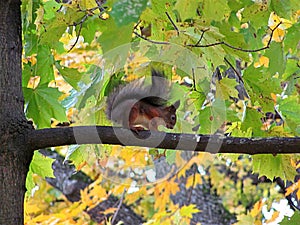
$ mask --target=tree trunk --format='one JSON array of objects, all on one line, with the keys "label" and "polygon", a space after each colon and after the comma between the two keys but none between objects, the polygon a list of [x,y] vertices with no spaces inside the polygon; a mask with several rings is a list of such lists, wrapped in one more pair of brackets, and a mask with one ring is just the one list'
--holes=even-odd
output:
[{"label": "tree trunk", "polygon": [[8,1],[1,1],[0,8],[0,54],[1,58],[0,63],[0,149],[0,194],[1,198],[0,215],[0,224],[10,225],[23,224],[23,208],[25,189],[25,184],[26,176],[32,156],[32,152],[27,145],[27,135],[32,128],[27,122],[24,113],[24,102],[22,93],[21,78],[22,73],[21,62],[22,45],[21,38],[21,23],[20,0],[10,0]]}]

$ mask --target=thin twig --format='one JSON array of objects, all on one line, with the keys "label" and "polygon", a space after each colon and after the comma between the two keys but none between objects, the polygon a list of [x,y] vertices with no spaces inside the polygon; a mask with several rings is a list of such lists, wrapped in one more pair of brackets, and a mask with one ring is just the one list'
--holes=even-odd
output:
[{"label": "thin twig", "polygon": [[198,41],[195,45],[198,45],[201,41],[203,37],[205,32],[209,30],[209,28],[202,30],[202,33],[199,40]]},{"label": "thin twig", "polygon": [[119,212],[123,202],[126,191],[127,191],[125,187],[124,190],[120,199],[119,202],[116,212],[115,212],[111,221],[111,224],[113,225],[118,213]]},{"label": "thin twig", "polygon": [[224,57],[224,61],[229,64],[229,65],[234,71],[239,78],[240,81],[244,84],[243,80],[240,73],[236,70],[230,62]]},{"label": "thin twig", "polygon": [[69,52],[75,47],[78,42],[81,32],[83,24],[87,18],[88,16],[88,14],[86,14],[79,23],[75,24],[72,25],[75,26],[80,25],[79,29],[78,34],[76,37],[76,39],[74,43],[68,51]]},{"label": "thin twig", "polygon": [[77,43],[78,43],[82,28],[84,22],[87,20],[88,16],[94,15],[94,11],[98,9],[99,9],[100,13],[99,19],[104,19],[101,16],[104,11],[105,13],[105,8],[102,7],[102,3],[103,4],[107,1],[102,1],[96,0],[97,6],[89,9],[82,10],[79,5],[79,3],[77,6],[80,12],[84,12],[86,13],[78,23],[73,22],[72,26],[76,26],[75,27],[79,25],[80,26],[79,29],[78,34],[76,38],[75,42],[72,46],[68,51],[69,52],[75,47]]},{"label": "thin twig", "polygon": [[101,6],[107,1],[105,0],[103,1],[99,0],[95,0],[98,6],[97,8],[99,8],[100,12],[104,12],[105,10],[105,8]]},{"label": "thin twig", "polygon": [[179,31],[178,27],[177,27],[168,13],[169,12],[165,12],[165,13],[172,24],[174,28],[177,32],[177,36],[179,36]]},{"label": "thin twig", "polygon": [[165,42],[155,41],[147,38],[141,35],[135,31],[133,31],[134,34],[142,39],[154,44],[159,44],[168,45],[171,43],[169,42]]},{"label": "thin twig", "polygon": [[193,168],[193,179],[191,188],[188,194],[187,199],[185,203],[187,203],[184,205],[190,205],[191,203],[191,199],[192,193],[194,189],[196,178],[196,174],[197,170],[195,166]]},{"label": "thin twig", "polygon": [[193,67],[192,69],[193,83],[193,90],[196,91],[197,91],[196,87],[195,78],[195,72]]},{"label": "thin twig", "polygon": [[282,23],[281,21],[273,28],[275,29],[271,29],[269,28],[271,31],[270,38],[267,44],[267,46],[269,46],[271,42],[274,32]]},{"label": "thin twig", "polygon": [[[238,47],[233,46],[229,44],[224,41],[214,43],[205,45],[189,44],[185,46],[196,47],[200,47],[204,48],[209,47],[220,45],[224,45],[232,49],[245,52],[256,52],[267,49],[270,47],[270,43],[271,43],[274,32],[282,23],[283,22],[281,22],[277,24],[274,29],[271,29],[270,39],[269,40],[266,46],[258,49],[245,49]],[[197,44],[199,42],[198,40]]]},{"label": "thin twig", "polygon": [[135,25],[133,30],[136,30],[139,25],[140,25],[142,21],[140,19],[136,25]]}]

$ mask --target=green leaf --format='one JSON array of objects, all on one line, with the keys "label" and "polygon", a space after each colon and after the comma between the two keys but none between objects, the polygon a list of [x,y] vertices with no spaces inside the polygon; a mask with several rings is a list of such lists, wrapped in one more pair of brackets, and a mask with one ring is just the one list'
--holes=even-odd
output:
[{"label": "green leaf", "polygon": [[181,20],[184,21],[187,19],[191,19],[195,17],[196,15],[199,2],[196,0],[192,0],[188,1],[184,0],[178,0],[175,5],[174,9],[178,11],[180,15]]},{"label": "green leaf", "polygon": [[26,179],[26,187],[28,195],[35,186],[35,184],[33,180],[33,174],[36,174],[44,178],[47,177],[53,178],[54,176],[52,167],[52,163],[56,160],[48,157],[44,156],[40,153],[37,151],[35,151],[31,162],[29,168]]},{"label": "green leaf", "polygon": [[246,6],[253,4],[253,1],[251,0],[232,0],[228,1],[227,5],[228,3],[228,5],[231,9],[232,10],[235,12]]},{"label": "green leaf", "polygon": [[[230,23],[223,21],[221,22],[217,22],[213,23],[217,28],[218,26],[219,31],[223,36],[223,40],[227,43],[235,47],[241,48],[244,49],[249,49],[249,43],[245,41],[244,35],[243,32],[245,32],[244,29],[238,30],[233,30],[233,25]],[[226,46],[222,46],[223,49],[230,55],[236,55],[242,59],[248,61],[249,55],[248,53],[241,51],[237,51],[233,49]],[[214,41],[218,43],[219,40]],[[251,39],[254,39],[252,35]],[[240,26],[238,23],[238,27]]]},{"label": "green leaf", "polygon": [[267,135],[261,130],[262,124],[261,119],[263,115],[259,112],[256,110],[252,108],[247,108],[246,115],[244,120],[241,126],[241,129],[244,131],[248,130],[248,128],[252,127],[252,133],[253,137],[261,137]]},{"label": "green leaf", "polygon": [[[74,146],[69,146],[68,150],[66,154],[65,160],[71,160],[77,170],[84,162],[91,162],[91,158],[95,157],[99,157],[99,155],[96,156],[97,152],[99,152],[99,146],[100,145],[83,145],[77,146],[79,145],[72,145]],[[103,150],[104,149],[102,145],[100,148],[100,150]]]},{"label": "green leaf", "polygon": [[23,66],[22,75],[22,87],[27,87],[29,81],[32,74],[32,71],[33,67],[31,66],[31,62],[28,62],[26,65],[24,62]]},{"label": "green leaf", "polygon": [[286,1],[287,0],[272,0],[270,6],[273,11],[279,16],[285,18],[289,18],[291,15],[291,5],[290,0]]},{"label": "green leaf", "polygon": [[165,154],[166,154],[166,161],[169,165],[173,165],[171,164],[175,163],[176,159],[176,151],[167,150]]},{"label": "green leaf", "polygon": [[[294,133],[300,125],[300,119],[299,115],[300,109],[299,99],[298,96],[289,96],[289,97],[282,100],[280,99],[278,100],[279,110],[284,117],[287,124],[292,130]],[[299,135],[299,133],[296,134]]]},{"label": "green leaf", "polygon": [[21,8],[23,25],[23,31],[27,31],[31,29],[34,29],[35,31],[35,26],[33,22],[36,20],[37,14],[36,12],[42,3],[41,0],[34,0],[36,1],[30,0],[23,0]]},{"label": "green leaf", "polygon": [[85,85],[81,83],[81,89],[86,91],[82,92],[76,94],[75,92],[74,96],[69,96],[71,97],[78,98],[77,105],[76,107],[80,110],[84,109],[83,108],[87,103],[88,99],[92,98],[96,98],[99,96],[100,90],[103,95],[101,96],[107,96],[105,95],[107,87],[109,80],[106,76],[105,78],[107,78],[106,82],[103,78],[103,72],[102,69],[96,66],[91,66],[87,74],[90,74],[90,77],[92,77],[91,84]]},{"label": "green leaf", "polygon": [[72,162],[75,166],[75,168],[78,168],[80,164],[81,164],[85,161],[84,159],[84,155],[86,151],[84,150],[88,147],[85,145],[80,145],[82,146],[74,145],[73,146],[69,146],[66,155],[65,160],[71,160]]},{"label": "green leaf", "polygon": [[224,19],[226,14],[228,14],[230,13],[230,9],[227,4],[227,1],[213,0],[204,0],[203,3],[203,13],[205,17],[207,20],[216,21],[220,21]]},{"label": "green leaf", "polygon": [[278,72],[280,76],[284,73],[286,65],[286,60],[284,55],[282,43],[274,42],[272,42],[269,49],[267,50],[266,51],[265,56],[269,58],[269,70],[271,74],[271,75],[275,75]]},{"label": "green leaf", "polygon": [[52,159],[41,154],[39,151],[35,151],[30,166],[30,170],[34,173],[44,178],[47,177],[54,177],[52,166],[52,164],[55,160],[56,159]]},{"label": "green leaf", "polygon": [[170,0],[151,0],[151,4],[153,12],[156,14],[162,16],[160,17],[164,17],[165,15],[166,10],[167,12],[167,5],[169,4]]},{"label": "green leaf", "polygon": [[[42,28],[41,33],[41,44],[47,44],[50,46],[55,47],[57,43],[61,37],[64,32],[66,31],[67,27],[71,26],[74,24],[78,24],[82,19],[85,15],[85,12],[79,11],[78,8],[70,5],[66,6],[65,11],[49,10],[48,17],[48,19],[46,15],[46,20],[44,21],[45,25],[46,26]],[[53,15],[53,11],[55,12],[54,17]]]},{"label": "green leaf", "polygon": [[68,82],[74,89],[78,90],[78,83],[81,79],[82,77],[82,73],[81,73],[76,69],[65,67],[61,66],[59,63],[55,63],[56,67],[67,83]]},{"label": "green leaf", "polygon": [[295,211],[292,217],[288,218],[290,217],[285,216],[283,220],[282,221],[281,223],[280,221],[280,225],[290,225],[295,224],[295,225],[299,223],[300,219],[300,213],[299,211]]},{"label": "green leaf", "polygon": [[272,76],[271,75],[266,68],[254,68],[253,65],[244,70],[244,73],[243,77],[245,86],[247,91],[250,96],[252,104],[253,103],[261,107],[264,112],[273,111],[274,109],[274,102],[272,98],[271,97],[271,93],[279,93],[283,92],[280,86],[280,79],[277,78]]},{"label": "green leaf", "polygon": [[287,28],[287,33],[285,38],[284,41],[284,50],[287,51],[289,50],[292,51],[290,52],[295,54],[297,50],[298,52],[299,50],[299,48],[297,48],[299,38],[300,34],[300,23],[296,23],[291,27],[288,30]]},{"label": "green leaf", "polygon": [[47,83],[47,85],[50,81],[54,80],[54,73],[53,68],[54,62],[54,58],[48,45],[39,45],[37,55],[37,62],[32,72],[32,76],[40,76],[41,78],[40,83],[43,84]]},{"label": "green leaf", "polygon": [[24,36],[24,44],[25,56],[31,56],[31,55],[36,53],[38,48],[38,37],[37,35],[30,32],[24,34],[25,38]]},{"label": "green leaf", "polygon": [[[263,47],[262,39],[264,35],[265,37],[266,31],[264,27],[260,29],[256,30],[250,23],[248,29],[240,29],[240,33],[244,35],[245,44],[246,42],[247,44],[247,48],[250,49],[257,49]],[[231,42],[232,45],[235,45],[233,44],[235,43]],[[245,53],[244,51],[243,53]]]},{"label": "green leaf", "polygon": [[[101,45],[103,52],[106,53],[109,51],[114,49],[121,45],[130,43],[132,37],[133,23],[128,24],[121,27],[116,26],[115,21],[111,18],[109,18],[109,19],[105,21],[106,29],[99,38],[99,41]],[[123,50],[127,53],[128,49],[126,47],[125,49],[121,49]],[[122,52],[122,54],[126,54],[124,53]]]},{"label": "green leaf", "polygon": [[190,92],[189,98],[192,99],[193,99],[193,103],[195,106],[196,110],[200,110],[201,109],[206,98],[206,97],[203,92],[195,91],[191,91],[193,92]]},{"label": "green leaf", "polygon": [[65,110],[61,104],[58,99],[61,95],[57,88],[51,88],[46,84],[40,85],[35,89],[27,88],[23,88],[23,91],[26,104],[26,114],[28,118],[32,118],[35,123],[39,128],[50,127],[51,118],[54,118],[61,122],[68,121],[67,119]]},{"label": "green leaf", "polygon": [[294,180],[294,177],[297,175],[296,170],[291,164],[291,156],[289,155],[278,155],[274,156],[265,154],[261,155],[254,155],[252,156],[253,160],[253,173],[257,173],[261,176],[265,175],[268,178],[272,180],[276,177],[280,177],[284,180]]},{"label": "green leaf", "polygon": [[231,79],[226,77],[221,80],[217,82],[216,83],[216,97],[219,98],[226,100],[228,100],[231,98],[229,97],[238,98],[238,90],[235,88],[238,84],[235,79]]},{"label": "green leaf", "polygon": [[267,4],[261,4],[252,2],[252,4],[246,7],[245,8],[242,12],[242,18],[241,22],[244,23],[248,22],[256,29],[267,26],[268,22],[269,16],[271,12]]},{"label": "green leaf", "polygon": [[118,27],[122,27],[129,24],[137,22],[141,14],[145,9],[147,5],[148,1],[149,0],[136,0],[130,1],[124,0],[120,0],[115,2],[112,8],[111,14]]},{"label": "green leaf", "polygon": [[55,1],[46,1],[48,2],[44,2],[43,8],[45,12],[44,17],[47,20],[49,20],[55,17],[56,17],[57,13],[61,6],[62,5]]},{"label": "green leaf", "polygon": [[49,21],[46,27],[46,28],[41,35],[40,40],[40,44],[42,45],[46,45],[52,48],[56,48],[60,38],[61,38],[63,34],[66,30],[68,26],[63,20],[62,22],[62,16],[57,16],[59,17],[55,17],[52,21]]},{"label": "green leaf", "polygon": [[300,6],[300,1],[296,0],[290,0],[290,2],[292,14],[294,14],[298,11],[296,10],[299,10]]},{"label": "green leaf", "polygon": [[26,193],[27,195],[31,195],[30,194],[32,190],[35,186],[35,184],[32,177],[33,176],[33,172],[30,170],[29,170],[26,177],[26,181],[25,184],[27,192]]},{"label": "green leaf", "polygon": [[227,112],[227,107],[225,101],[222,99],[216,98],[214,102],[212,103],[211,107],[207,107],[199,112],[199,122],[201,127],[200,128],[200,133],[205,134],[212,134],[216,132],[222,125],[227,119],[227,115],[226,110]]},{"label": "green leaf", "polygon": [[33,174],[36,174],[44,178],[47,177],[54,177],[52,166],[52,164],[55,160],[48,157],[44,156],[38,151],[34,151],[34,152],[29,168],[26,179],[26,187],[28,195],[35,186],[35,184],[33,180]]},{"label": "green leaf", "polygon": [[88,21],[85,23],[83,23],[82,30],[81,29],[81,34],[84,38],[84,41],[89,43],[91,44],[93,40],[94,40],[97,35],[97,31],[102,31],[103,24],[107,21],[103,21],[97,16],[92,16],[94,17],[90,17]]},{"label": "green leaf", "polygon": [[[218,45],[211,48],[199,48],[200,54],[203,55],[201,60],[205,62],[205,60],[208,61],[212,62],[216,65],[219,65],[224,63],[224,58],[226,54],[225,51],[221,45]],[[205,32],[204,37],[201,41],[200,45],[206,45],[218,42],[225,37],[224,36],[224,35],[220,33],[218,28],[216,27],[211,26],[209,30]],[[194,43],[195,43],[199,41],[202,34],[202,30],[201,32],[202,27],[197,28],[197,29],[193,27],[190,27],[186,29],[185,34],[193,38]]]}]

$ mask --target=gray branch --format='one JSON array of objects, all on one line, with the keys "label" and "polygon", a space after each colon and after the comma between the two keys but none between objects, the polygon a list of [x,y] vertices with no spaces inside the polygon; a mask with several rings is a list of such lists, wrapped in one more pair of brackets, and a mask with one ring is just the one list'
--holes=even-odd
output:
[{"label": "gray branch", "polygon": [[105,126],[76,126],[78,127],[53,128],[37,130],[33,130],[28,136],[28,144],[32,150],[50,147],[77,144],[106,144],[128,146],[136,146],[156,148],[191,151],[202,152],[220,153],[257,154],[287,154],[300,153],[300,137],[289,138],[287,137],[253,138],[244,138],[230,137],[219,135],[204,135],[194,134],[172,133],[157,132],[146,130],[135,133],[128,129]]}]

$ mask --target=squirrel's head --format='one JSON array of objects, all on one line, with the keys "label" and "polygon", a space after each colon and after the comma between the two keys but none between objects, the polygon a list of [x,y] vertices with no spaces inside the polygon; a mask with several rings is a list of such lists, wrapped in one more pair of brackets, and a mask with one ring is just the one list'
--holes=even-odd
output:
[{"label": "squirrel's head", "polygon": [[165,123],[165,126],[169,129],[173,129],[176,123],[177,119],[176,115],[176,111],[178,108],[180,104],[180,101],[178,100],[172,105],[165,108],[165,110],[163,110],[164,114],[163,118]]}]

